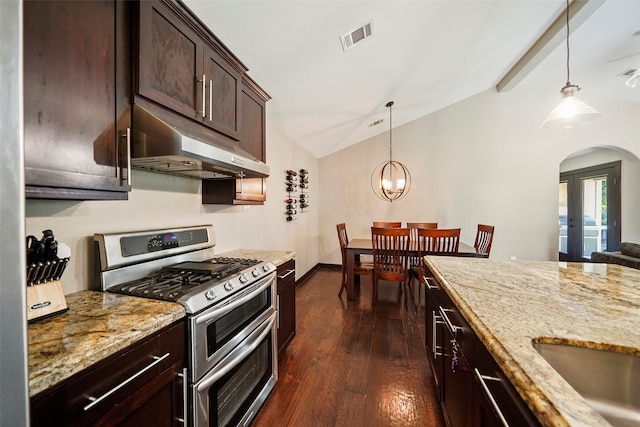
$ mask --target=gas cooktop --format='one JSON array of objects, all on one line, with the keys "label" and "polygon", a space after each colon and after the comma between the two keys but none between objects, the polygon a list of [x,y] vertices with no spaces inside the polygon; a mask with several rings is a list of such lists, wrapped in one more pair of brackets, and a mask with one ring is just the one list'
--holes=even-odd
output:
[{"label": "gas cooktop", "polygon": [[276,270],[273,264],[252,259],[221,257],[213,257],[213,246],[215,242],[211,225],[178,229],[106,234],[98,234],[94,236],[100,269],[100,281],[102,290],[117,293],[181,303],[188,313],[194,313],[217,303],[259,281]]}]

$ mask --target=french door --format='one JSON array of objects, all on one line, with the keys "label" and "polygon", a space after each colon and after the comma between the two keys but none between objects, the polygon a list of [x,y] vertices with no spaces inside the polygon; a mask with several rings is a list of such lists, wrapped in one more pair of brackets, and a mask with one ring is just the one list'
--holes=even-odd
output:
[{"label": "french door", "polygon": [[620,242],[620,161],[595,166],[561,173],[559,187],[559,260],[581,262],[590,260],[592,251],[616,251]]}]

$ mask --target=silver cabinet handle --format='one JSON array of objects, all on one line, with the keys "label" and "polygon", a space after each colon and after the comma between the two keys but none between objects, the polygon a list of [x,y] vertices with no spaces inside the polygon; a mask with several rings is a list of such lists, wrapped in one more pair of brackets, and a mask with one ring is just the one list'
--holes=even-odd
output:
[{"label": "silver cabinet handle", "polygon": [[474,368],[474,373],[480,384],[485,395],[489,400],[493,408],[498,416],[504,427],[509,427],[508,423],[504,417],[501,410],[487,386],[485,380],[490,381],[496,381],[501,382],[500,378],[489,376],[482,375],[477,368]]},{"label": "silver cabinet handle", "polygon": [[277,328],[279,331],[280,327],[280,295],[277,295],[276,312],[277,310]]},{"label": "silver cabinet handle", "polygon": [[125,169],[122,165],[122,158],[126,156],[127,162],[127,184],[131,187],[131,128],[127,128],[121,136],[125,141],[125,146],[124,150],[126,151],[122,157],[121,152],[122,148],[121,143],[118,144],[117,151],[117,157],[118,155],[117,164],[118,170],[121,184],[123,181],[123,173],[119,171]]},{"label": "silver cabinet handle", "polygon": [[435,360],[436,360],[438,356],[442,356],[444,354],[437,351],[437,326],[438,324],[442,324],[441,317],[437,315],[435,311],[432,311],[432,348],[434,359]]},{"label": "silver cabinet handle", "polygon": [[201,82],[202,82],[202,117],[205,118],[206,116],[206,76],[207,75],[203,74]]},{"label": "silver cabinet handle", "polygon": [[295,269],[291,269],[286,272],[286,273],[281,276],[278,276],[278,279],[281,280],[285,279],[285,278],[294,273],[295,273]]},{"label": "silver cabinet handle", "polygon": [[209,114],[209,119],[210,123],[212,121],[213,101],[212,84],[212,80],[209,80],[209,107],[210,105]]},{"label": "silver cabinet handle", "polygon": [[186,426],[187,413],[188,409],[188,393],[187,368],[183,368],[182,373],[177,375],[182,378],[183,384],[182,382],[183,394],[183,414],[182,418],[177,418],[177,421]]},{"label": "silver cabinet handle", "polygon": [[462,330],[462,328],[453,324],[448,317],[446,313],[451,311],[453,310],[448,309],[444,309],[440,305],[439,308],[440,314],[446,325],[451,332],[454,337],[457,337],[457,333]]},{"label": "silver cabinet handle", "polygon": [[423,276],[423,278],[426,284],[428,290],[439,290],[439,287],[435,285],[431,285],[430,283],[432,279],[425,276]]},{"label": "silver cabinet handle", "polygon": [[127,128],[126,131],[126,142],[127,164],[127,183],[130,187],[132,182],[131,174],[132,170],[131,163],[131,128]]},{"label": "silver cabinet handle", "polygon": [[143,374],[155,366],[160,363],[165,359],[170,356],[170,353],[167,353],[162,356],[153,356],[154,362],[153,362],[113,388],[98,398],[90,396],[88,399],[92,402],[83,407],[85,412],[102,401],[111,395]]}]

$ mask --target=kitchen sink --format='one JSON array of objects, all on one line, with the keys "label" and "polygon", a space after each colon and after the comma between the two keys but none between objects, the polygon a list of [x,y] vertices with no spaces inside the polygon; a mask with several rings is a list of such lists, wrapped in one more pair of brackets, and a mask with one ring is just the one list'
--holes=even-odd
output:
[{"label": "kitchen sink", "polygon": [[538,352],[572,387],[586,399],[588,403],[610,423],[614,426],[629,427],[640,427],[640,356],[632,354],[560,344],[540,343],[534,343],[533,346]]}]

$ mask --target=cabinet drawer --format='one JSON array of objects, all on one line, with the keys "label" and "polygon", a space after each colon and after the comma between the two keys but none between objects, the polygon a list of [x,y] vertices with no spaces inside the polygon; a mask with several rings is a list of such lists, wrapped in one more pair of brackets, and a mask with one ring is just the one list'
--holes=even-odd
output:
[{"label": "cabinet drawer", "polygon": [[282,288],[295,283],[295,260],[292,259],[281,265],[277,269],[277,282],[278,288]]},{"label": "cabinet drawer", "polygon": [[474,413],[474,425],[480,427],[503,427],[505,422],[511,426],[540,426],[539,422],[527,406],[480,340],[476,338],[476,347],[475,351],[476,361],[476,367],[474,371],[475,404]]},{"label": "cabinet drawer", "polygon": [[154,381],[160,376],[184,366],[185,328],[184,321],[180,321],[109,357],[97,363],[66,380],[34,396],[31,400],[31,426],[75,426],[92,424],[115,407]]}]

